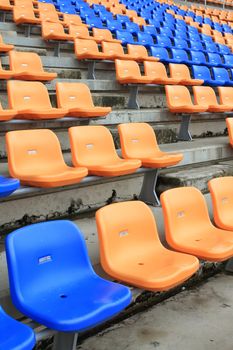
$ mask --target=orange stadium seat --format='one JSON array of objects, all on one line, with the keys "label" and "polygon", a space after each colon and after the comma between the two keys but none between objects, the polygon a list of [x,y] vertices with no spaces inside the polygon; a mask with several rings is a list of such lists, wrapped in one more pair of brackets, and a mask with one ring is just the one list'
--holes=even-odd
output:
[{"label": "orange stadium seat", "polygon": [[1,103],[0,104],[0,121],[7,121],[12,119],[17,116],[17,111],[12,109],[3,109]]},{"label": "orange stadium seat", "polygon": [[172,113],[197,113],[206,112],[208,108],[208,106],[196,105],[194,105],[191,99],[190,93],[187,87],[183,86],[172,86],[166,85],[165,87],[167,104],[169,109]]},{"label": "orange stadium seat", "polygon": [[138,15],[136,11],[135,10],[131,10],[128,9],[124,10],[125,15],[126,15],[130,18],[138,17]]},{"label": "orange stadium seat", "polygon": [[226,231],[215,227],[212,223],[209,216],[206,202],[204,197],[200,191],[193,187],[180,187],[163,192],[160,197],[164,216],[166,240],[171,247],[178,251],[196,256],[201,259],[211,261],[223,261],[233,257],[233,232]]},{"label": "orange stadium seat", "polygon": [[100,42],[104,41],[108,42],[121,43],[121,40],[120,40],[113,38],[111,31],[107,29],[94,28],[92,29],[93,37],[95,40],[96,41],[100,43]]},{"label": "orange stadium seat", "polygon": [[141,84],[149,84],[153,83],[153,79],[150,78],[152,77],[146,76],[142,76],[140,70],[138,63],[134,61],[129,61],[116,59],[115,61],[116,77],[117,81],[122,84],[128,84],[132,83]]},{"label": "orange stadium seat", "polygon": [[[55,23],[46,21],[42,21],[41,26],[41,31],[43,39],[47,40],[72,41],[73,41],[75,36],[69,33],[69,34],[65,32],[63,25],[60,23]],[[81,27],[85,29],[87,28],[83,27]]]},{"label": "orange stadium seat", "polygon": [[97,228],[100,245],[100,254],[101,264],[106,273],[115,279],[140,288],[153,291],[164,291],[179,285],[193,275],[199,269],[199,263],[196,257],[190,255],[172,251],[164,247],[161,243],[157,229],[155,220],[151,210],[146,204],[140,201],[131,201],[111,204],[99,209],[96,213],[96,218]]},{"label": "orange stadium seat", "polygon": [[229,142],[232,147],[233,147],[233,118],[226,118],[226,123],[228,131],[229,138]]},{"label": "orange stadium seat", "polygon": [[78,38],[88,40],[93,40],[97,41],[90,35],[88,28],[84,26],[79,26],[71,24],[71,25],[67,26],[69,27],[69,35],[73,37],[74,38]]},{"label": "orange stadium seat", "polygon": [[82,83],[64,83],[58,82],[56,85],[57,103],[59,108],[68,110],[67,116],[82,117],[104,117],[112,111],[111,107],[98,107],[94,106],[91,94],[88,86]]},{"label": "orange stadium seat", "polygon": [[214,89],[213,91],[213,88],[206,86],[195,86],[193,87],[194,99],[196,105],[203,106],[207,107],[207,111],[212,112],[224,112],[231,111],[232,107],[230,106],[218,104]]},{"label": "orange stadium seat", "polygon": [[141,17],[132,17],[132,22],[138,24],[140,26],[146,25],[144,26],[148,25],[147,24],[145,19]]},{"label": "orange stadium seat", "polygon": [[99,51],[97,43],[93,40],[88,40],[80,39],[76,38],[74,41],[75,53],[77,58],[80,59],[95,59],[99,60],[99,59],[103,60],[112,59],[112,55],[107,54],[100,51]]},{"label": "orange stadium seat", "polygon": [[27,119],[53,119],[60,118],[66,115],[68,112],[67,110],[59,108],[53,108],[51,104],[48,92],[46,88],[43,83],[39,82],[12,81],[11,81],[7,81],[7,87],[9,103],[10,108],[18,111],[20,118]]},{"label": "orange stadium seat", "polygon": [[154,62],[144,61],[144,69],[145,75],[153,81],[153,83],[158,84],[173,84],[175,85],[180,83],[180,79],[174,78],[168,78],[166,68],[163,63],[159,62]]},{"label": "orange stadium seat", "polygon": [[82,23],[82,21],[80,17],[81,16],[76,15],[68,14],[63,13],[63,24],[67,26],[69,25],[86,26],[87,26],[86,24]]},{"label": "orange stadium seat", "polygon": [[191,78],[189,69],[186,65],[182,64],[174,64],[170,63],[169,66],[170,74],[173,79],[179,79],[181,85],[201,85],[205,82],[203,80],[199,79],[193,79]]},{"label": "orange stadium seat", "polygon": [[214,178],[208,182],[208,187],[211,195],[213,207],[213,211],[214,221],[217,226],[222,229],[227,230],[233,231],[233,222],[232,218],[233,206],[233,176],[228,176],[224,177]]},{"label": "orange stadium seat", "polygon": [[80,126],[69,128],[69,132],[71,147],[73,166],[83,166],[87,168],[89,174],[101,176],[119,176],[134,173],[141,165],[141,160],[129,160],[121,159],[117,154],[112,136],[108,128],[101,126]]},{"label": "orange stadium seat", "polygon": [[102,42],[102,47],[103,53],[107,55],[113,59],[122,59],[129,60],[127,59],[134,60],[134,57],[133,57],[129,54],[124,53],[124,51],[123,46],[119,43]]},{"label": "orange stadium seat", "polygon": [[50,81],[57,77],[57,73],[52,73],[44,71],[40,56],[38,54],[30,52],[26,52],[10,51],[9,55],[9,59],[10,69],[12,70],[15,79],[29,80]]},{"label": "orange stadium seat", "polygon": [[37,130],[29,130],[11,131],[6,134],[6,144],[8,156],[8,165],[11,176],[20,179],[21,183],[24,184],[37,187],[56,187],[74,184],[80,182],[87,174],[87,169],[82,167],[71,167],[66,165],[64,161],[59,141],[56,135],[51,130],[45,129]]},{"label": "orange stadium seat", "polygon": [[122,154],[123,158],[128,159],[140,159],[143,167],[154,168],[161,168],[170,166],[174,165],[178,163],[183,159],[183,155],[178,153],[172,153],[162,152],[159,148],[153,128],[149,124],[145,123],[127,123],[118,125]]},{"label": "orange stadium seat", "polygon": [[221,105],[226,106],[227,106],[233,110],[233,87],[218,87],[219,99]]},{"label": "orange stadium seat", "polygon": [[149,56],[147,51],[146,47],[145,47],[141,45],[136,45],[128,44],[127,47],[128,54],[137,61],[151,61],[155,62],[159,61],[159,58],[151,56]]},{"label": "orange stadium seat", "polygon": [[13,77],[14,73],[12,70],[6,70],[2,68],[2,65],[0,60],[0,79],[9,79]]},{"label": "orange stadium seat", "polygon": [[59,23],[59,22],[63,23],[60,21],[59,14],[56,12],[50,11],[52,12],[46,11],[40,11],[39,13],[39,17],[41,21],[42,23],[42,21],[46,21],[54,23]]},{"label": "orange stadium seat", "polygon": [[41,23],[41,19],[37,17],[36,16],[34,11],[33,8],[29,7],[25,8],[18,7],[14,7],[13,12],[13,19],[16,25],[25,24],[31,24],[36,25]]},{"label": "orange stadium seat", "polygon": [[5,44],[3,40],[2,35],[0,35],[0,52],[8,52],[12,50],[13,48],[14,50],[14,46],[13,45]]},{"label": "orange stadium seat", "polygon": [[13,10],[13,6],[10,1],[11,0],[1,0],[0,6],[0,10],[5,11],[11,11]]}]

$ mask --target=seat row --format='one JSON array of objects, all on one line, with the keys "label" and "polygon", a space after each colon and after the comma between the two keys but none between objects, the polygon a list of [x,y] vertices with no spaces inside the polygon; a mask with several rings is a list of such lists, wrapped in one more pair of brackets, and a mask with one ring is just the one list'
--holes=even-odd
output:
[{"label": "seat row", "polygon": [[73,167],[67,165],[63,158],[61,148],[57,136],[51,131],[46,129],[38,130],[33,130],[11,131],[6,134],[6,143],[8,158],[9,173],[12,177],[20,180],[22,184],[39,187],[55,187],[69,185],[80,182],[87,174],[101,176],[119,176],[133,173],[142,166],[146,168],[158,169],[178,164],[182,159],[184,155],[177,153],[169,153],[163,152],[159,149],[153,129],[148,124],[142,123],[132,123],[128,124],[122,124],[118,126],[121,144],[121,150],[123,158],[120,158],[114,146],[113,139],[108,129],[103,126],[85,126],[71,127],[69,130]]},{"label": "seat row", "polygon": [[[64,83],[60,82],[56,83],[57,108],[52,107],[48,91],[44,84],[40,82],[22,81],[17,81],[11,80],[7,82],[7,87],[9,106],[9,110],[1,109],[0,112],[0,120],[2,121],[11,120],[12,118],[29,119],[56,119],[64,117],[78,117],[83,118],[104,117],[111,112],[111,107],[98,107],[94,105],[90,91],[87,85],[80,83]],[[41,99],[37,99],[39,95]]]},{"label": "seat row", "polygon": [[[113,278],[134,286],[153,291],[161,291],[168,290],[182,283],[192,276],[199,268],[199,259],[215,262],[224,261],[233,258],[233,227],[231,218],[233,193],[232,191],[233,177],[211,179],[209,186],[213,200],[215,221],[220,228],[215,227],[210,220],[204,197],[198,189],[192,187],[176,188],[164,192],[161,197],[165,226],[166,240],[172,250],[165,248],[160,241],[155,219],[150,209],[143,202],[137,201],[110,204],[98,210],[96,214],[97,229],[100,245],[100,258],[103,269]],[[6,243],[6,252],[11,294],[14,305],[25,315],[40,324],[60,332],[70,332],[72,343],[67,350],[72,349],[77,340],[71,332],[80,332],[103,322],[117,314],[131,302],[131,294],[129,288],[100,278],[92,269],[82,233],[74,224],[68,221],[59,220],[35,224],[19,229],[7,236]],[[9,342],[9,350],[17,344],[19,349],[31,350],[35,342],[35,337],[30,329],[7,317],[1,309],[0,328],[11,326],[15,329],[14,336],[2,331],[0,340],[3,344]]]}]

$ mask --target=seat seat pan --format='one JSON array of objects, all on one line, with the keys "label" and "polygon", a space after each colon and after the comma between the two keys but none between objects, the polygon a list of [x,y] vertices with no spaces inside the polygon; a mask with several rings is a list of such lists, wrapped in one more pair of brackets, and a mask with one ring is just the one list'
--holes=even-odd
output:
[{"label": "seat seat pan", "polygon": [[60,33],[62,34],[57,33],[59,34],[53,33],[50,33],[43,35],[43,38],[46,40],[54,40],[69,41],[73,41],[75,38],[75,36],[64,33],[65,34]]},{"label": "seat seat pan", "polygon": [[145,61],[158,62],[159,60],[159,58],[151,56],[137,56],[135,55],[134,59],[137,61]]},{"label": "seat seat pan", "polygon": [[233,256],[233,232],[229,231],[225,231],[211,226],[208,231],[201,232],[197,232],[192,236],[185,236],[185,240],[181,235],[180,238],[181,241],[172,242],[168,242],[170,246],[178,251],[194,255],[201,259],[211,261],[223,261],[228,259]]},{"label": "seat seat pan", "polygon": [[94,59],[111,60],[115,59],[115,57],[114,56],[105,54],[106,53],[98,52],[99,53],[95,52],[96,53],[87,52],[77,53],[76,51],[76,55],[78,59]]},{"label": "seat seat pan", "polygon": [[[14,79],[19,79],[37,81],[49,81],[54,79],[57,77],[57,73],[41,72],[33,72],[21,71],[23,72],[14,73]],[[0,74],[1,76],[1,72]]]},{"label": "seat seat pan", "polygon": [[119,83],[126,84],[131,84],[129,83],[136,84],[153,84],[153,79],[150,78],[146,76],[142,76],[139,78],[131,76],[127,76],[129,77],[121,77],[117,79]]},{"label": "seat seat pan", "polygon": [[180,79],[170,78],[154,78],[153,81],[155,84],[170,85],[175,85],[180,84],[181,80]]},{"label": "seat seat pan", "polygon": [[7,121],[12,119],[17,116],[18,112],[15,110],[1,110],[0,108],[0,121]]},{"label": "seat seat pan", "polygon": [[34,333],[32,329],[27,326],[23,324],[18,322],[10,317],[5,313],[0,306],[0,348],[6,350],[32,350],[36,342]]},{"label": "seat seat pan", "polygon": [[19,188],[20,184],[19,180],[14,178],[6,178],[2,176],[0,176],[0,197],[5,197],[9,195],[17,189]]},{"label": "seat seat pan", "polygon": [[60,331],[82,331],[93,327],[111,318],[127,306],[128,306],[131,300],[131,294],[129,288],[103,279],[95,275],[95,277],[87,277],[74,281],[68,285],[60,285],[56,287],[46,289],[37,294],[36,299],[26,300],[23,304],[18,307],[24,314],[36,321],[52,329]]},{"label": "seat seat pan", "polygon": [[[31,18],[24,16],[26,17],[22,16],[18,16],[20,17],[14,17],[14,21],[16,25],[23,24],[23,23],[30,24],[41,24],[41,20],[36,18]],[[0,49],[1,51],[1,47]]]},{"label": "seat seat pan", "polygon": [[0,43],[0,52],[6,52],[10,51],[14,49],[14,46],[12,45],[4,44]]},{"label": "seat seat pan", "polygon": [[185,85],[191,86],[195,85],[196,86],[202,85],[204,82],[204,80],[198,79],[182,79],[180,83],[180,84]]},{"label": "seat seat pan", "polygon": [[92,107],[87,108],[72,108],[68,110],[68,112],[67,116],[80,117],[103,117],[110,113],[112,111],[111,107]]},{"label": "seat seat pan", "polygon": [[119,161],[115,161],[110,163],[111,164],[95,165],[84,165],[88,168],[89,174],[100,176],[117,176],[129,174],[134,173],[141,165],[141,161],[139,160],[124,160],[119,158]]},{"label": "seat seat pan", "polygon": [[191,106],[187,105],[182,105],[184,106],[175,106],[169,107],[169,110],[173,113],[199,113],[206,112],[208,108],[207,106],[204,107],[195,105]]},{"label": "seat seat pan", "polygon": [[166,153],[160,152],[162,153],[158,153],[158,155],[153,156],[150,158],[140,158],[140,159],[142,162],[142,166],[150,168],[161,168],[170,166],[174,165],[178,163],[183,159],[183,155],[178,153],[173,153],[175,154],[170,153]]},{"label": "seat seat pan", "polygon": [[208,107],[208,111],[213,112],[224,112],[231,111],[232,109],[232,107],[231,106],[217,105],[212,105]]},{"label": "seat seat pan", "polygon": [[27,109],[18,110],[18,114],[19,114],[21,118],[26,119],[55,119],[64,117],[68,112],[69,111],[64,109],[58,108],[52,108],[50,109],[43,109],[39,110]]},{"label": "seat seat pan", "polygon": [[9,79],[13,77],[14,76],[14,72],[9,70],[10,71],[4,70],[1,69],[0,72],[0,79]]},{"label": "seat seat pan", "polygon": [[59,169],[54,169],[52,172],[51,170],[47,173],[44,172],[40,174],[22,174],[18,173],[17,177],[19,178],[22,184],[24,184],[36,187],[57,187],[70,185],[78,183],[86,176],[88,172],[86,168],[83,167],[75,168],[64,166]]},{"label": "seat seat pan", "polygon": [[[136,254],[125,261],[120,261],[112,267],[102,264],[106,272],[113,277],[128,284],[144,289],[154,291],[166,291],[182,283],[193,275],[199,269],[199,262],[196,257],[186,254],[180,254],[164,248],[152,247],[148,248],[145,255]],[[127,269],[124,267],[127,266]]]}]

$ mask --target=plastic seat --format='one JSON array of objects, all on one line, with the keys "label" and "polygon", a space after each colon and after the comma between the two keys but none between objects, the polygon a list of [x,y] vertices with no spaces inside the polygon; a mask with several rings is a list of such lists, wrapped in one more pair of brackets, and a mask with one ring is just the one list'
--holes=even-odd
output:
[{"label": "plastic seat", "polygon": [[90,16],[86,17],[85,21],[87,25],[91,28],[95,27],[98,28],[104,28],[102,29],[106,28],[104,27],[102,22],[100,18],[96,17],[88,17]]},{"label": "plastic seat", "polygon": [[207,57],[208,61],[207,60],[207,65],[212,66],[219,67],[224,66],[226,65],[222,62],[221,57],[219,54],[215,53],[207,53]]},{"label": "plastic seat", "polygon": [[15,320],[9,316],[5,313],[0,305],[0,348],[6,350],[32,350],[36,344],[35,334],[31,328],[26,325],[19,322]]},{"label": "plastic seat", "polygon": [[175,85],[180,83],[180,79],[173,78],[169,78],[167,74],[166,69],[163,63],[159,62],[152,62],[144,61],[144,67],[145,75],[152,80],[153,83],[158,84],[173,84]]},{"label": "plastic seat", "polygon": [[223,45],[219,43],[217,45],[219,52],[220,53],[224,55],[224,54],[228,55],[231,54],[231,51],[229,47],[225,45]]},{"label": "plastic seat", "polygon": [[201,259],[211,261],[223,261],[233,257],[233,233],[216,228],[212,223],[209,217],[208,210],[204,197],[200,191],[193,187],[180,187],[163,192],[160,197],[164,216],[165,226],[165,233],[168,244],[174,249],[178,251],[196,256]]},{"label": "plastic seat", "polygon": [[59,13],[55,11],[40,11],[39,14],[39,20],[40,18],[41,22],[46,21],[54,23],[58,23],[60,22]]},{"label": "plastic seat", "polygon": [[110,30],[111,32],[115,32],[117,30],[123,30],[122,23],[120,21],[114,20],[106,20],[106,28]]},{"label": "plastic seat", "polygon": [[108,42],[121,43],[121,40],[116,40],[118,39],[113,38],[111,31],[107,29],[94,28],[92,29],[93,37],[96,40],[94,41],[100,42],[104,41]]},{"label": "plastic seat", "polygon": [[121,30],[116,30],[115,35],[116,33],[116,38],[121,41],[123,45],[131,44],[135,44],[135,42],[132,34],[124,30],[120,31]]},{"label": "plastic seat", "polygon": [[165,87],[167,104],[170,111],[170,112],[175,113],[199,113],[207,111],[207,106],[194,105],[191,99],[190,93],[187,87],[183,86],[172,86],[166,85]]},{"label": "plastic seat", "polygon": [[35,13],[32,7],[23,8],[14,6],[13,11],[13,19],[16,25],[25,24],[35,24],[33,25],[40,24],[41,22],[41,18],[37,18],[35,15]]},{"label": "plastic seat", "polygon": [[[69,41],[73,41],[74,39],[74,35],[66,33],[62,24],[60,23],[55,23],[43,21],[41,24],[41,30],[42,36],[44,40],[50,40]],[[80,27],[85,29],[87,29],[84,27]]]},{"label": "plastic seat", "polygon": [[[0,198],[9,196],[9,195],[15,191],[20,187],[20,183],[18,179],[14,178],[7,178],[3,176],[0,176]],[[0,347],[1,345],[1,340],[0,342]]]},{"label": "plastic seat", "polygon": [[69,35],[74,38],[77,38],[87,40],[95,40],[96,42],[100,42],[97,40],[92,36],[91,36],[87,27],[74,25],[70,24],[72,25],[67,26],[69,27]]},{"label": "plastic seat", "polygon": [[9,81],[8,80],[7,85],[9,103],[10,109],[16,110],[20,118],[27,119],[53,119],[60,118],[66,115],[68,112],[67,110],[59,108],[53,108],[51,104],[48,92],[45,86],[40,82]]},{"label": "plastic seat", "polygon": [[6,250],[10,281],[10,289],[14,305],[27,316],[49,328],[63,332],[79,332],[95,326],[111,318],[131,303],[131,293],[129,288],[101,278],[94,272],[88,254],[85,241],[79,228],[69,221],[59,220],[60,221],[45,222],[27,226],[15,231],[6,237]]},{"label": "plastic seat", "polygon": [[212,78],[209,68],[205,66],[199,66],[193,65],[192,68],[193,75],[195,79],[201,79],[204,81],[204,85],[209,85],[214,86],[225,85],[225,80],[215,79]]},{"label": "plastic seat", "polygon": [[[211,195],[213,210],[214,221],[217,226],[222,229],[227,230],[233,231],[232,213],[233,207],[233,176],[222,177],[213,179],[208,182],[208,187]],[[227,118],[228,120],[233,118]],[[229,126],[228,129],[229,131]]]},{"label": "plastic seat", "polygon": [[219,52],[218,48],[215,43],[211,42],[205,42],[204,45],[205,43],[205,48],[208,53],[217,53]]},{"label": "plastic seat", "polygon": [[149,124],[145,123],[127,123],[118,125],[118,130],[120,138],[121,148],[123,158],[128,159],[140,159],[143,167],[152,168],[162,168],[174,165],[179,163],[183,158],[183,154],[162,152],[159,148],[153,128]]},{"label": "plastic seat", "polygon": [[57,73],[55,73],[45,72],[39,55],[35,53],[27,52],[10,51],[9,54],[9,62],[11,71],[14,72],[14,79],[30,80],[51,81],[57,77]]},{"label": "plastic seat", "polygon": [[14,49],[14,46],[13,45],[5,44],[3,40],[2,35],[0,35],[0,52],[8,52]]},{"label": "plastic seat", "polygon": [[145,47],[141,45],[136,45],[128,44],[127,47],[128,54],[137,61],[151,61],[155,62],[159,61],[159,58],[153,57],[154,56],[149,56],[146,47]]},{"label": "plastic seat", "polygon": [[218,87],[219,100],[221,105],[231,107],[231,110],[233,110],[233,88],[231,87]]},{"label": "plastic seat", "polygon": [[114,59],[113,55],[105,53],[99,51],[97,43],[93,40],[80,39],[76,38],[74,41],[74,45],[76,57],[79,59],[102,59],[100,60]]},{"label": "plastic seat", "polygon": [[0,6],[0,10],[3,11],[12,11],[13,9],[13,5],[11,5],[10,0],[2,0]]},{"label": "plastic seat", "polygon": [[121,44],[117,43],[106,42],[102,42],[102,48],[103,54],[112,58],[113,59],[121,59],[130,60],[134,60],[134,56],[133,58],[130,54],[125,54],[124,51],[123,47]]},{"label": "plastic seat", "polygon": [[167,49],[162,47],[149,46],[151,47],[149,48],[152,56],[157,58],[160,60],[158,61],[169,63],[169,62],[173,62],[175,61],[171,58],[170,57]]},{"label": "plastic seat", "polygon": [[190,50],[195,51],[205,51],[202,43],[198,41],[196,41],[190,40],[189,42]]},{"label": "plastic seat", "polygon": [[195,51],[190,50],[189,52],[190,52],[191,59],[191,63],[195,65],[206,65],[207,63],[206,58],[203,52]]},{"label": "plastic seat", "polygon": [[140,26],[138,24],[131,22],[130,23],[126,22],[125,25],[125,29],[132,34],[135,35],[139,32],[140,32]]},{"label": "plastic seat", "polygon": [[178,64],[174,64],[170,63],[169,66],[170,73],[171,77],[175,79],[180,80],[179,84],[184,85],[202,85],[204,82],[204,80],[200,79],[192,79],[190,75],[189,69],[186,65]]},{"label": "plastic seat", "polygon": [[172,62],[176,63],[180,63],[187,64],[192,63],[189,59],[186,51],[181,49],[171,49],[170,52],[171,50],[172,58]]},{"label": "plastic seat", "polygon": [[82,21],[80,17],[78,15],[68,14],[63,13],[63,21],[66,26],[70,25],[85,26],[86,28],[86,24],[82,23]]},{"label": "plastic seat", "polygon": [[124,160],[119,157],[115,149],[113,139],[109,130],[103,126],[79,126],[69,128],[69,134],[71,146],[72,158],[74,166],[84,166],[88,169],[88,173],[99,176],[119,176],[134,173],[141,165],[141,160]]},{"label": "plastic seat", "polygon": [[82,167],[76,168],[67,166],[64,160],[58,138],[51,130],[43,129],[29,130],[11,131],[6,134],[6,143],[8,155],[8,161],[9,171],[11,176],[17,178],[24,184],[36,187],[56,187],[74,184],[80,182],[87,174],[87,169]]},{"label": "plastic seat", "polygon": [[217,81],[224,82],[224,83],[217,84],[220,86],[222,85],[229,86],[233,86],[233,80],[230,79],[229,74],[227,70],[228,69],[223,68],[213,67],[212,70],[214,79]]},{"label": "plastic seat", "polygon": [[9,79],[13,77],[14,73],[12,70],[6,70],[2,68],[2,65],[0,60],[0,80],[2,80]]},{"label": "plastic seat", "polygon": [[18,111],[14,109],[3,109],[1,103],[0,104],[0,121],[7,121],[12,119],[18,115]]},{"label": "plastic seat", "polygon": [[157,35],[156,38],[156,45],[158,45],[160,47],[170,48],[172,47],[172,43],[170,38],[166,36],[162,35]]},{"label": "plastic seat", "polygon": [[230,68],[231,67],[233,67],[233,55],[223,55],[224,63],[226,66]]},{"label": "plastic seat", "polygon": [[132,202],[114,203],[99,209],[96,213],[96,220],[100,245],[100,252],[101,264],[104,270],[111,276],[128,284],[136,286],[143,289],[154,291],[164,291],[174,287],[185,281],[195,273],[199,267],[199,263],[196,257],[171,251],[167,249],[161,244],[154,217],[149,207],[144,203],[140,201],[130,201]]},{"label": "plastic seat", "polygon": [[134,61],[129,60],[131,61],[121,60],[117,59],[116,61],[115,59],[116,78],[119,83],[124,84],[149,84],[153,83],[153,77],[149,76],[145,73],[146,75],[143,76],[140,71],[140,69],[138,63]]},{"label": "plastic seat", "polygon": [[179,38],[175,38],[173,39],[174,45],[175,47],[179,49],[186,50],[190,49],[189,48],[188,44],[186,40],[178,39]]},{"label": "plastic seat", "polygon": [[140,45],[144,45],[146,47],[154,46],[155,45],[152,35],[151,35],[147,33],[142,32],[138,32],[136,36],[137,36],[137,43]]},{"label": "plastic seat", "polygon": [[214,89],[213,88],[206,86],[195,86],[194,88],[193,86],[194,100],[196,105],[203,106],[207,107],[207,111],[212,112],[226,112],[232,110],[231,106],[224,105],[220,105],[217,101],[217,100]]},{"label": "plastic seat", "polygon": [[59,108],[68,110],[67,116],[78,117],[88,117],[86,118],[95,117],[104,117],[112,111],[111,107],[98,107],[94,106],[91,94],[89,89],[87,85],[80,83],[68,83],[70,82],[64,83],[58,82],[56,85],[57,103]]}]

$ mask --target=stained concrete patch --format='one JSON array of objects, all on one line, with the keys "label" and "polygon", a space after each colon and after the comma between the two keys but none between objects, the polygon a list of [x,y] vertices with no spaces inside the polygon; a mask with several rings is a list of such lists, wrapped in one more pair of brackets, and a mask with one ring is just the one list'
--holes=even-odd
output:
[{"label": "stained concrete patch", "polygon": [[183,292],[155,306],[149,310],[136,315],[106,330],[99,334],[84,341],[78,348],[81,350],[152,350],[156,349],[161,350],[233,350],[233,295],[232,291],[233,285],[233,277],[221,274],[212,278],[206,283],[195,289]]}]

